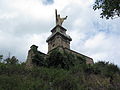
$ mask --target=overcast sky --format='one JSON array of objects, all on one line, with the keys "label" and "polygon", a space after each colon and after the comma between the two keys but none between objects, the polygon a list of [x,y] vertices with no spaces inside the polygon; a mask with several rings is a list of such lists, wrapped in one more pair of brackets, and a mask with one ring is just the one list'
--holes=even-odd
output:
[{"label": "overcast sky", "polygon": [[32,44],[39,46],[38,50],[47,53],[47,50],[48,52],[46,40],[49,35],[51,34],[50,30],[55,27],[55,9],[58,9],[58,13],[60,13],[62,17],[66,16],[67,15],[68,17],[66,21],[65,21],[63,25],[67,30],[67,34],[68,34],[72,37],[71,48],[71,49],[83,54],[89,56],[93,58],[95,62],[98,61],[109,61],[120,66],[120,18],[115,19],[113,20],[109,20],[101,19],[99,13],[100,15],[100,11],[95,11],[92,9],[93,3],[94,5],[94,0],[41,0],[0,0],[0,54],[4,54],[2,55],[7,56],[10,51],[11,56],[16,56],[19,60],[24,61],[26,60],[27,54],[29,49]]}]

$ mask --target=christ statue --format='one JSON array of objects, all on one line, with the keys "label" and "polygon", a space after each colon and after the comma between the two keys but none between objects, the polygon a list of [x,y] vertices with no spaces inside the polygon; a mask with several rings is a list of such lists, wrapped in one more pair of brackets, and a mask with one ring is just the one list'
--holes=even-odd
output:
[{"label": "christ statue", "polygon": [[56,21],[56,25],[58,25],[62,26],[62,23],[65,22],[63,21],[67,19],[67,16],[63,18],[60,17],[60,14],[57,14],[57,9],[55,9]]}]

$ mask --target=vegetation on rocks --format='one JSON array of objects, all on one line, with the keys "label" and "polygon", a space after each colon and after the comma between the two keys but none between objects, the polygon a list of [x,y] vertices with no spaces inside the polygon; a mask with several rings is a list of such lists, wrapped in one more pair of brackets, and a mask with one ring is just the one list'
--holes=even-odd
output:
[{"label": "vegetation on rocks", "polygon": [[52,51],[48,57],[46,59],[46,63],[47,67],[61,68],[69,70],[67,69],[69,69],[74,66],[81,64],[85,64],[86,63],[85,59],[78,56],[76,58],[76,55],[74,55],[65,51],[60,51],[57,49],[53,51]]}]

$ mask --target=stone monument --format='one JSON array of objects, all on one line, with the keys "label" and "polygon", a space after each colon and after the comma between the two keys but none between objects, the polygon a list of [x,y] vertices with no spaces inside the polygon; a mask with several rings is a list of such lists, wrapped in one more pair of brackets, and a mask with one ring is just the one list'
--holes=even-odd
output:
[{"label": "stone monument", "polygon": [[51,30],[52,34],[50,35],[46,41],[48,44],[48,52],[55,48],[59,46],[63,46],[62,47],[70,49],[70,41],[72,41],[71,37],[68,35],[66,33],[67,30],[64,28],[62,26],[63,21],[68,17],[66,16],[65,18],[61,18],[59,13],[57,16],[57,10],[55,10],[55,14],[56,18],[55,16],[56,20],[56,26]]},{"label": "stone monument", "polygon": [[[65,22],[63,21],[67,19],[67,16],[63,18],[60,17],[60,14],[57,14],[57,10],[55,10],[56,26],[51,30],[52,34],[48,37],[46,41],[48,44],[48,53],[46,54],[43,53],[38,51],[37,49],[38,47],[34,45],[31,46],[31,48],[28,53],[27,62],[26,61],[27,66],[33,66],[31,65],[35,63],[32,62],[34,62],[34,58],[32,57],[38,57],[35,59],[39,65],[39,63],[41,63],[41,60],[44,58],[47,58],[50,54],[52,51],[57,50],[62,51],[60,52],[65,52],[69,54],[74,56],[76,60],[77,57],[81,58],[81,60],[85,60],[86,64],[92,64],[94,63],[92,58],[89,57],[79,53],[70,49],[70,43],[72,40],[72,38],[68,35],[66,34],[67,28],[66,30],[63,26],[62,28],[62,23]],[[43,62],[45,61],[42,61],[42,63]],[[42,64],[40,64],[41,65],[42,67]],[[42,59],[41,58],[42,56]]]},{"label": "stone monument", "polygon": [[65,22],[63,21],[67,19],[67,15],[65,18],[61,18],[59,13],[58,15],[57,13],[57,9],[55,9],[56,22],[56,25],[58,25],[62,26],[62,23]]}]

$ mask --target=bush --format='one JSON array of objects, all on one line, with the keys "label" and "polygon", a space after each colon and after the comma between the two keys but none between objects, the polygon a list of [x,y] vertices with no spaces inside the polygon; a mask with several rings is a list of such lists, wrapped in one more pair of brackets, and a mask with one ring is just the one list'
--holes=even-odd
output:
[{"label": "bush", "polygon": [[55,51],[52,51],[48,57],[46,62],[48,67],[62,68],[65,69],[69,70],[71,67],[81,64],[85,64],[86,63],[85,59],[78,56],[76,56],[72,54],[65,51],[53,50]]},{"label": "bush", "polygon": [[76,83],[75,77],[74,79],[71,75],[67,74],[69,75],[62,75],[62,76],[55,79],[52,84],[54,89],[55,90],[78,90],[77,81]]}]

